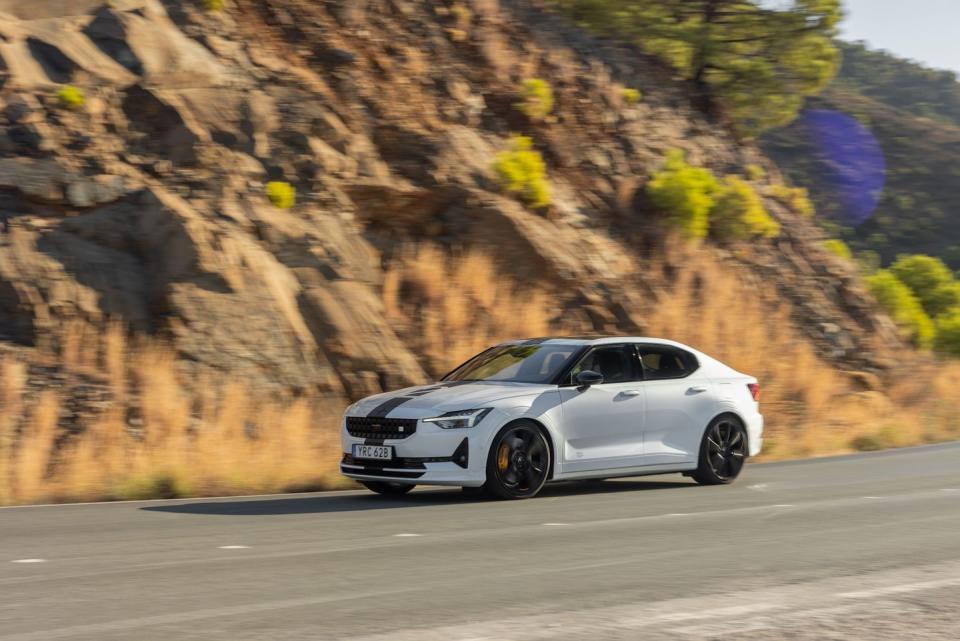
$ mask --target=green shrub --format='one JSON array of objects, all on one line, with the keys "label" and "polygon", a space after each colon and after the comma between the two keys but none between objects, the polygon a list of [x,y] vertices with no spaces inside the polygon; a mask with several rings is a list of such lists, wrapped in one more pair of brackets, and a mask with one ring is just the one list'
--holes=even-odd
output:
[{"label": "green shrub", "polygon": [[912,291],[889,270],[880,270],[866,279],[868,287],[874,296],[904,333],[916,346],[924,348],[930,347],[933,341],[935,330],[933,323]]},{"label": "green shrub", "polygon": [[66,85],[58,90],[57,96],[61,104],[65,107],[72,110],[80,110],[85,104],[85,96],[82,90],[72,85]]},{"label": "green shrub", "polygon": [[950,356],[956,357],[960,357],[960,306],[956,306],[950,311],[938,317],[936,321],[936,334],[935,347],[937,351]]},{"label": "green shrub", "polygon": [[687,163],[683,151],[674,150],[669,153],[662,169],[653,176],[647,187],[647,193],[652,205],[665,214],[669,221],[679,228],[686,238],[701,239],[707,236],[710,223],[710,213],[716,203],[715,198],[721,187],[712,172],[707,169],[693,167]]},{"label": "green shrub", "polygon": [[952,272],[939,258],[923,255],[903,255],[889,269],[899,280],[909,287],[920,301],[928,315],[937,316],[960,303],[960,292],[956,288]]},{"label": "green shrub", "polygon": [[211,12],[216,12],[224,10],[225,0],[203,0],[203,4],[206,11]]},{"label": "green shrub", "polygon": [[852,252],[848,246],[842,240],[836,239],[829,239],[823,242],[823,247],[831,253],[845,260],[852,260],[853,256]]},{"label": "green shrub", "polygon": [[749,164],[745,169],[747,178],[755,183],[763,180],[768,176],[764,168],[755,164]]},{"label": "green shrub", "polygon": [[710,230],[713,236],[721,240],[744,239],[757,237],[774,238],[780,234],[780,226],[769,214],[764,207],[762,199],[750,183],[737,176],[729,176],[724,180],[715,200],[715,204],[710,213]]},{"label": "green shrub", "polygon": [[808,190],[800,187],[792,188],[782,184],[777,184],[772,187],[771,195],[776,199],[798,214],[805,217],[810,217],[815,213],[815,209],[810,199]]},{"label": "green shrub", "polygon": [[640,91],[634,88],[624,88],[622,91],[622,97],[625,103],[629,105],[634,105],[640,102],[642,95]]},{"label": "green shrub", "polygon": [[532,139],[525,136],[512,136],[510,143],[510,148],[497,154],[493,168],[497,175],[504,190],[521,198],[530,208],[537,209],[549,206],[551,201],[550,189],[546,177],[546,166],[539,152],[533,149]]},{"label": "green shrub", "polygon": [[524,81],[521,92],[522,101],[515,106],[533,121],[543,120],[552,112],[554,105],[554,97],[551,85],[547,81],[537,78],[529,78]]},{"label": "green shrub", "polygon": [[275,207],[282,209],[290,209],[295,205],[296,199],[296,193],[295,188],[286,182],[274,181],[268,183],[266,187],[266,195]]}]

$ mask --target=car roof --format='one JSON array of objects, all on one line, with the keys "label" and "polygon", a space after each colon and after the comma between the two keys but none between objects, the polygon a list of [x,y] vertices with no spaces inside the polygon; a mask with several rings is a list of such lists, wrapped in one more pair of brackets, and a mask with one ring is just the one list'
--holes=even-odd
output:
[{"label": "car roof", "polygon": [[582,345],[586,346],[625,343],[636,343],[657,344],[680,347],[688,350],[692,348],[681,343],[666,339],[650,337],[622,336],[559,336],[555,337],[544,337],[506,341],[502,345],[509,345],[565,344]]}]

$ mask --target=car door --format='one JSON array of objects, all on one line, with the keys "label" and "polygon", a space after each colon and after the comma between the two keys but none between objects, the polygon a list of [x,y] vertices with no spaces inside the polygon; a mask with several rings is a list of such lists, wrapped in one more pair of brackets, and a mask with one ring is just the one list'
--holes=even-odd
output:
[{"label": "car door", "polygon": [[[590,349],[573,368],[567,379],[560,387],[564,442],[560,461],[562,473],[580,472],[643,465],[643,441],[644,396],[641,384],[641,370],[632,344],[598,345]],[[576,374],[584,370],[593,370],[605,376],[603,383],[584,388],[575,383]]]},{"label": "car door", "polygon": [[696,464],[700,443],[706,422],[703,417],[709,414],[713,403],[713,386],[710,380],[698,375],[699,363],[692,353],[672,346],[640,343],[637,347],[643,369],[643,387],[646,405],[644,423],[644,465]]}]

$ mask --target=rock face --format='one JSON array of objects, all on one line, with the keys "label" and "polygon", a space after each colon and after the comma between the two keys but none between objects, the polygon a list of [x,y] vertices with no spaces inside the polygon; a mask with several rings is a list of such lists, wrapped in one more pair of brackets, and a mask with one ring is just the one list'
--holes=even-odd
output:
[{"label": "rock face", "polygon": [[[204,13],[200,3],[147,0],[25,2],[0,0],[0,211],[9,228],[0,244],[0,335],[28,346],[52,339],[65,322],[120,319],[136,330],[170,337],[185,362],[246,377],[260,387],[353,397],[427,380],[428,375],[385,319],[382,301],[383,265],[405,245],[425,240],[452,248],[483,247],[509,276],[555,288],[558,313],[574,310],[600,331],[642,332],[643,307],[637,294],[670,295],[642,264],[670,260],[655,253],[659,227],[638,195],[647,176],[671,147],[685,149],[691,160],[725,173],[760,164],[775,178],[777,170],[753,148],[742,146],[691,107],[687,88],[638,52],[598,43],[530,1],[473,1],[452,12],[452,3],[417,1],[229,0],[224,11]],[[772,201],[768,205],[786,230],[778,244],[757,246],[734,267],[779,284],[783,298],[793,303],[795,320],[827,354],[853,369],[878,366],[875,344],[898,341],[850,273],[818,248],[819,234],[807,221]],[[548,163],[555,203],[545,216],[499,193],[490,166],[512,131],[530,131]],[[555,113],[542,123],[529,122],[513,105],[524,77],[549,78],[558,99]],[[297,190],[297,205],[289,211],[272,207],[263,192],[267,180],[289,181]],[[70,110],[56,100],[56,90],[68,83],[85,92],[84,106]],[[635,107],[623,104],[622,87],[637,87],[647,98]]]}]

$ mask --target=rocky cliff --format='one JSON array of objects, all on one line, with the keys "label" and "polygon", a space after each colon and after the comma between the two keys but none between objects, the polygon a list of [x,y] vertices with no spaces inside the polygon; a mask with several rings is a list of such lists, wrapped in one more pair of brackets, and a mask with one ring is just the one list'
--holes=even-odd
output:
[{"label": "rocky cliff", "polygon": [[[350,398],[423,380],[438,373],[415,347],[416,319],[403,329],[388,320],[383,304],[384,272],[412,244],[429,244],[447,251],[483,250],[504,278],[549,292],[550,325],[574,331],[644,333],[649,311],[667,300],[690,252],[665,241],[666,231],[643,197],[644,182],[670,149],[684,149],[690,161],[722,173],[743,173],[749,164],[764,167],[769,185],[780,179],[776,167],[754,148],[740,143],[693,108],[686,85],[639,52],[590,37],[532,1],[294,0],[228,0],[222,10],[208,11],[202,2],[169,0],[0,0],[0,206],[6,231],[0,237],[0,339],[10,344],[56,349],[66,323],[120,320],[133,330],[170,339],[186,366],[225,372],[263,388]],[[780,239],[733,248],[703,247],[725,269],[788,309],[791,321],[821,356],[844,369],[884,369],[886,348],[899,342],[864,292],[849,267],[823,251],[812,223],[771,197],[765,203],[784,228]],[[528,133],[546,160],[554,197],[549,211],[535,213],[500,192],[490,165],[513,131]],[[530,76],[549,80],[557,98],[552,117],[534,123],[515,108],[519,86]],[[296,188],[296,206],[278,210],[264,195],[268,181],[286,181]],[[56,92],[65,85],[77,86],[85,96],[83,108],[69,109]],[[628,105],[622,88],[639,88],[644,100]]]}]

